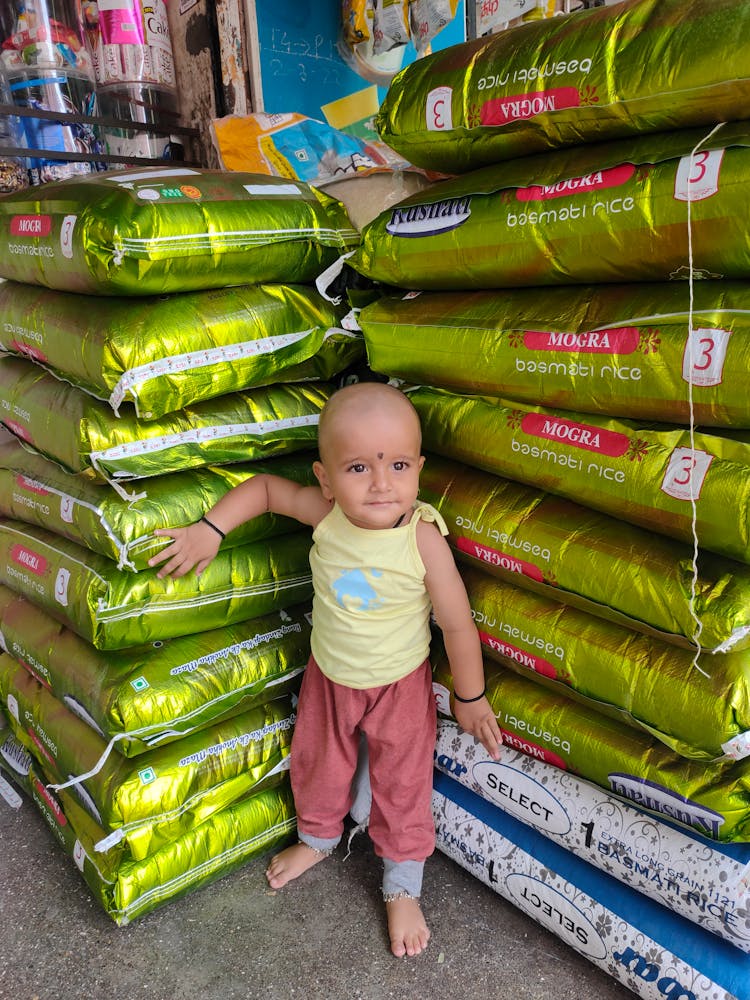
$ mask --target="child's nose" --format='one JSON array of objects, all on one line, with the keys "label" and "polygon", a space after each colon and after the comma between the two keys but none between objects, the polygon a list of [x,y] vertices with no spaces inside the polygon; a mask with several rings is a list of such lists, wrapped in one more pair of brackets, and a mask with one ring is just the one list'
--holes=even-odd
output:
[{"label": "child's nose", "polygon": [[372,484],[374,488],[381,491],[387,489],[389,486],[389,477],[387,468],[383,466],[376,466],[373,470]]}]

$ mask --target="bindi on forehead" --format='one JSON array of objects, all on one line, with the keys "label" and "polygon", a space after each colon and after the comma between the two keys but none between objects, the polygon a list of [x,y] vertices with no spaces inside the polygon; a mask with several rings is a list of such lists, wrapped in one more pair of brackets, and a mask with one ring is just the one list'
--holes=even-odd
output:
[{"label": "bindi on forehead", "polygon": [[378,459],[382,460],[384,456],[384,453],[382,452],[378,452],[377,455]]}]

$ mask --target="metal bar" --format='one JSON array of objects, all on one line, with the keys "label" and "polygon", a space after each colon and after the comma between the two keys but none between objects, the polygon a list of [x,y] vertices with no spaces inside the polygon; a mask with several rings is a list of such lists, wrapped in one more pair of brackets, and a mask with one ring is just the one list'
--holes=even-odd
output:
[{"label": "metal bar", "polygon": [[0,145],[0,156],[21,159],[31,158],[65,162],[75,162],[106,163],[134,165],[158,165],[166,163],[175,165],[195,167],[199,168],[201,164],[193,160],[173,159],[158,157],[151,158],[103,153],[81,153]]},{"label": "metal bar", "polygon": [[123,119],[37,109],[22,108],[11,104],[0,103],[0,116],[12,116],[56,121],[65,124],[89,124],[107,127],[123,128],[128,130],[150,132],[167,135],[172,134],[186,135],[199,138],[199,130],[195,128],[169,124],[165,125],[157,125],[132,121],[127,119]]}]

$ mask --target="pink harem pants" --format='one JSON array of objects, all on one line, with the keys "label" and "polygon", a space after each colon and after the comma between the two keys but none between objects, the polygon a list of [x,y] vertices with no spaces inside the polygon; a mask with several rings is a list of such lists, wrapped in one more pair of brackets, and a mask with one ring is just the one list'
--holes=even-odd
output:
[{"label": "pink harem pants", "polygon": [[372,801],[368,830],[378,856],[397,862],[409,860],[422,861],[435,850],[435,833],[431,805],[433,765],[436,736],[436,709],[432,686],[432,674],[428,660],[396,683],[373,688],[354,690],[326,679],[311,656],[303,678],[291,750],[291,780],[300,833],[322,840],[337,840],[342,834],[344,820],[352,804],[352,780],[356,769],[361,730],[367,737]]}]

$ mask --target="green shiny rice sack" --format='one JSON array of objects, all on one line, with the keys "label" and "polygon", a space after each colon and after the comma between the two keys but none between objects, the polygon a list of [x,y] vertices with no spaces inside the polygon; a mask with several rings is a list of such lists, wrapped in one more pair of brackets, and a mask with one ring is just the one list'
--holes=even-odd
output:
[{"label": "green shiny rice sack", "polygon": [[[65,790],[56,794],[45,788],[45,778],[32,762],[23,775],[15,768],[11,773],[37,807],[56,839],[81,873],[98,904],[120,926],[227,874],[289,839],[297,825],[290,788],[284,787],[258,792],[214,814],[209,820],[190,830],[142,861],[125,858],[115,849],[104,855],[95,851],[94,845],[101,838],[102,830]],[[0,755],[0,765],[7,766],[7,761]]]},{"label": "green shiny rice sack", "polygon": [[[361,246],[348,262],[366,277],[408,289],[449,290],[599,283],[666,281],[689,276],[691,256],[696,277],[733,280],[750,278],[750,254],[745,221],[750,213],[750,132],[746,121],[722,125],[708,140],[703,131],[676,132],[561,150],[490,167],[434,185],[384,211],[363,230]],[[690,154],[703,141],[700,152]]]},{"label": "green shiny rice sack", "polygon": [[463,568],[462,575],[485,654],[567,697],[580,696],[587,707],[613,716],[652,735],[680,755],[694,759],[712,760],[726,755],[736,760],[750,756],[750,652],[700,657],[695,665],[693,650],[680,649],[499,580],[478,569]]},{"label": "green shiny rice sack", "polygon": [[[652,737],[502,667],[485,660],[488,698],[497,717],[504,743],[550,765],[567,770],[668,819],[720,842],[750,841],[750,761],[698,761],[682,758]],[[434,687],[441,714],[451,715],[447,697],[453,688],[446,658],[437,653],[434,669]]]},{"label": "green shiny rice sack", "polygon": [[138,296],[266,282],[309,282],[359,239],[341,204],[301,182],[262,175],[175,167],[154,167],[110,172],[57,182],[0,198],[0,276],[17,281],[86,294]]},{"label": "green shiny rice sack", "polygon": [[692,289],[684,282],[562,287],[464,292],[438,292],[384,297],[362,309],[357,319],[365,335],[369,364],[375,371],[416,383],[427,383],[460,392],[481,393],[531,403],[632,418],[689,424],[691,395],[695,423],[705,426],[750,427],[750,284],[712,281],[696,283]]},{"label": "green shiny rice sack", "polygon": [[701,547],[750,564],[750,444],[717,435],[696,433],[692,441],[688,429],[659,428],[629,421],[533,407],[484,396],[461,396],[424,386],[409,394],[421,418],[425,448],[508,478],[534,485],[649,529],[692,543],[692,497],[695,501],[697,536]]},{"label": "green shiny rice sack", "polygon": [[100,853],[119,845],[135,860],[141,860],[247,794],[280,784],[286,776],[294,717],[289,698],[278,699],[187,736],[172,745],[150,751],[133,761],[114,752],[101,764],[104,741],[10,657],[0,655],[0,695],[15,734],[38,761],[53,787],[67,785],[105,834],[94,847]]},{"label": "green shiny rice sack", "polygon": [[90,298],[82,311],[80,296],[12,282],[0,283],[0,347],[5,351],[25,356],[109,404],[118,413],[123,403],[132,404],[138,417],[149,421],[199,401],[245,389],[280,382],[327,380],[363,356],[362,338],[339,327],[344,310],[334,306],[313,289],[299,285],[259,285],[136,299],[120,297]]},{"label": "green shiny rice sack", "polygon": [[108,406],[23,358],[0,357],[0,421],[23,442],[65,467],[70,472],[92,471],[113,482],[155,476],[199,466],[248,461],[316,446],[319,414],[332,389],[328,383],[283,384],[257,388],[198,403],[157,420],[143,421],[127,414],[116,419]]},{"label": "green shiny rice sack", "polygon": [[116,651],[100,651],[27,600],[0,585],[0,638],[5,650],[121,754],[130,758],[155,748],[170,744],[197,730],[280,697],[297,692],[310,652],[310,607],[305,603],[235,624]]},{"label": "green shiny rice sack", "polygon": [[609,5],[526,24],[440,51],[410,64],[392,82],[375,121],[382,140],[417,166],[448,172],[462,172],[478,166],[561,146],[589,143],[634,133],[668,131],[687,126],[746,117],[750,94],[750,11],[743,0],[640,0],[636,3]]},{"label": "green shiny rice sack", "polygon": [[[420,479],[420,497],[437,508],[448,524],[450,543],[460,560],[516,585],[673,644],[687,646],[699,628],[690,610],[693,575],[693,547],[600,513],[566,499],[429,454]],[[750,649],[750,570],[748,566],[703,550],[698,556],[694,609],[700,621],[700,644],[709,652]]]},{"label": "green shiny rice sack", "polygon": [[[203,467],[152,477],[139,484],[140,498],[135,502],[125,499],[108,485],[83,475],[75,475],[12,440],[0,444],[0,515],[44,528],[116,561],[119,568],[137,571],[148,569],[148,560],[172,541],[168,538],[153,535],[156,528],[183,526],[195,522],[233,487],[259,473],[276,474],[307,485],[316,482],[311,468],[315,453],[304,452],[257,462]],[[222,549],[298,530],[298,521],[266,512],[228,533]]]},{"label": "green shiny rice sack", "polygon": [[312,592],[309,562],[310,532],[306,530],[221,551],[199,577],[193,572],[181,578],[157,579],[157,568],[135,574],[117,569],[111,561],[49,532],[6,519],[0,523],[0,582],[47,612],[99,649],[121,649],[236,624],[310,599]]}]

